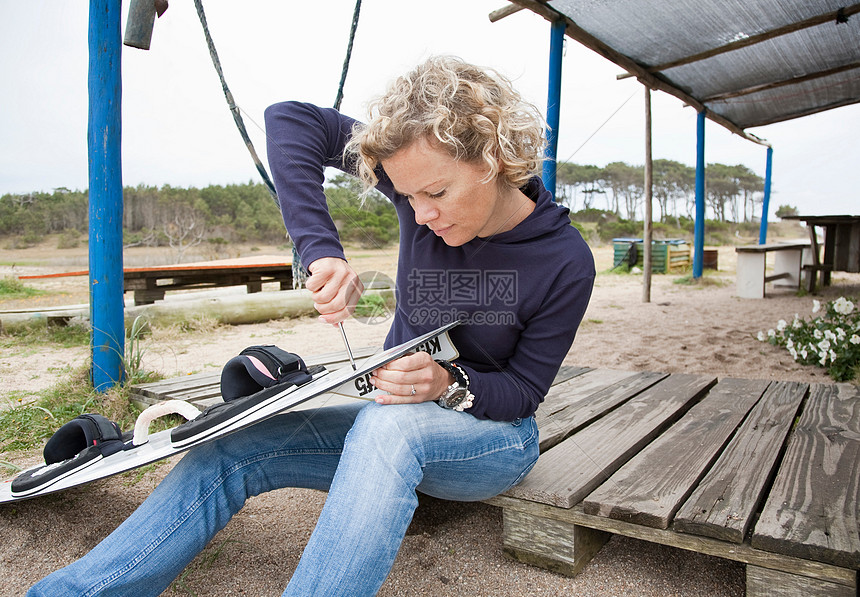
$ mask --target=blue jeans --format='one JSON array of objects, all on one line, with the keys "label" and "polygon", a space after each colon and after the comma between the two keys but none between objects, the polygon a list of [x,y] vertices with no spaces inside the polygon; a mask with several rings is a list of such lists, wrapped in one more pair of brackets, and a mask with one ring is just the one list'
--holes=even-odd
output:
[{"label": "blue jeans", "polygon": [[190,451],[131,516],[82,559],[50,575],[31,588],[27,595],[74,595],[125,596],[160,595],[251,496],[282,487],[312,488],[329,491],[320,519],[283,596],[375,595],[388,575],[418,503],[416,491],[446,500],[475,501],[495,496],[522,480],[538,458],[538,433],[533,417],[513,422],[478,420],[470,415],[440,408],[436,403],[382,406],[375,403],[358,403],[283,414]]}]

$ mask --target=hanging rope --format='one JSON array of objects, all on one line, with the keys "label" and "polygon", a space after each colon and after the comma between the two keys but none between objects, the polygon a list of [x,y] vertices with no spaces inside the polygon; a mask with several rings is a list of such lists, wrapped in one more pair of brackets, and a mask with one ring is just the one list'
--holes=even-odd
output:
[{"label": "hanging rope", "polygon": [[277,204],[277,192],[269,176],[256,152],[245,127],[240,111],[227,85],[215,47],[209,31],[201,0],[194,0],[195,5],[199,19],[202,25],[207,44],[213,64],[219,77],[225,97],[238,129],[251,155],[255,165],[270,193]]},{"label": "hanging rope", "polygon": [[[566,161],[568,162],[591,140],[633,97],[637,92],[634,92],[625,100],[621,104],[601,125],[597,127],[591,135],[572,153]],[[557,164],[559,163],[557,160]]]},{"label": "hanging rope", "polygon": [[343,96],[343,91],[349,67],[354,40],[359,20],[359,16],[361,4],[361,0],[356,0],[347,50],[344,62],[340,81],[334,105],[335,110],[339,110]]},{"label": "hanging rope", "polygon": [[[202,26],[212,61],[220,80],[224,94],[235,123],[270,194],[280,209],[276,189],[258,155],[248,134],[239,108],[236,104],[226,82],[212,37],[209,32],[207,22],[201,0],[193,0]],[[291,269],[294,289],[299,289],[303,287],[307,277],[294,244],[292,250],[292,265]]]},{"label": "hanging rope", "polygon": [[[227,84],[223,72],[208,26],[201,0],[194,0],[195,7],[202,26],[212,61],[220,80],[223,91],[235,123],[242,137],[259,173],[275,202],[279,206],[276,189],[258,155],[248,134],[239,108],[236,104]],[[357,0],[354,11],[347,51],[341,77],[334,108],[339,109],[342,100],[344,87],[347,75],[356,31],[359,19],[361,0]],[[293,284],[294,289],[302,288],[307,276],[301,264],[300,258],[294,244],[292,250],[292,262]]]}]

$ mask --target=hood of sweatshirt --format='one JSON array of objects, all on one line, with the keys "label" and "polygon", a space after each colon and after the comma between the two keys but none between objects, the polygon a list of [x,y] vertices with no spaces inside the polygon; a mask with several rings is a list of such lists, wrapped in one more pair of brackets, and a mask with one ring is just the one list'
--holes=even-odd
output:
[{"label": "hood of sweatshirt", "polygon": [[513,244],[525,241],[531,241],[541,237],[555,235],[560,230],[570,226],[569,209],[553,201],[552,197],[539,177],[534,177],[520,190],[535,203],[535,208],[531,214],[511,230],[484,238],[476,238],[466,244],[476,243],[480,244],[493,243]]}]

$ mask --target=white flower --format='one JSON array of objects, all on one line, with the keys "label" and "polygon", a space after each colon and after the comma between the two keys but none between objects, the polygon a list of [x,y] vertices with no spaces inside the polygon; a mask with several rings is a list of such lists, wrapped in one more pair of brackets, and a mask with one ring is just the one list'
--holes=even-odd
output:
[{"label": "white flower", "polygon": [[812,313],[816,313],[820,311],[821,306],[820,302],[817,300],[813,300],[813,302]]},{"label": "white flower", "polygon": [[798,315],[799,314],[795,314],[794,319],[792,325],[792,327],[796,329],[801,327],[802,323]]},{"label": "white flower", "polygon": [[787,324],[787,322],[783,319],[779,319],[777,325],[777,330],[781,332],[786,328]]},{"label": "white flower", "polygon": [[786,347],[788,350],[792,350],[794,346],[793,340],[790,338],[789,337],[786,343]]},{"label": "white flower", "polygon": [[822,353],[819,360],[820,365],[823,366],[826,364],[827,357],[827,353]]},{"label": "white flower", "polygon": [[836,312],[843,315],[847,315],[851,313],[854,309],[854,305],[852,301],[848,300],[843,297],[839,297],[833,304]]},{"label": "white flower", "polygon": [[819,329],[815,329],[813,333],[813,336],[817,339],[819,340],[823,338],[823,334],[822,333]]},{"label": "white flower", "polygon": [[835,334],[831,331],[831,330],[827,329],[824,332],[824,338],[831,341],[835,341],[837,338]]},{"label": "white flower", "polygon": [[769,329],[767,333],[768,337],[771,338],[775,337],[776,334],[774,329]]},{"label": "white flower", "polygon": [[764,333],[761,331],[759,331],[756,336],[759,341],[765,341],[766,338],[765,337]]},{"label": "white flower", "polygon": [[831,362],[835,362],[836,358],[837,360],[837,355],[832,349],[829,351],[829,355]]},{"label": "white flower", "polygon": [[820,341],[817,346],[823,351],[828,351],[831,347],[830,341],[827,339],[825,339]]},{"label": "white flower", "polygon": [[793,359],[796,361],[798,357],[798,353],[797,352],[793,347],[789,347],[788,350]]},{"label": "white flower", "polygon": [[804,359],[806,359],[808,354],[807,350],[804,348],[799,352],[800,356]]},{"label": "white flower", "polygon": [[860,344],[860,338],[857,334],[853,334],[849,340],[850,343],[855,344],[855,345]]}]

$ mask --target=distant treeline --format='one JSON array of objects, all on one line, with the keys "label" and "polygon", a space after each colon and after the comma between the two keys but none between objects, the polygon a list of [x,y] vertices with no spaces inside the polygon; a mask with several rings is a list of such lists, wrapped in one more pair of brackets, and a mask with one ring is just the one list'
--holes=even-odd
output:
[{"label": "distant treeline", "polygon": [[[219,245],[238,243],[281,244],[286,242],[284,225],[277,205],[263,184],[250,182],[243,185],[213,185],[201,189],[147,186],[125,187],[123,195],[123,233],[125,246],[172,246],[179,258],[187,248],[204,242]],[[603,167],[562,162],[557,169],[557,198],[571,209],[574,223],[597,222],[602,240],[640,229],[644,192],[644,168],[616,161]],[[79,236],[86,236],[88,225],[88,192],[62,188],[50,193],[8,194],[0,197],[0,235],[14,237],[17,245],[35,244],[49,234],[61,234],[72,242]],[[325,189],[329,210],[343,241],[371,248],[383,247],[398,240],[399,228],[394,207],[380,193],[372,193],[362,201],[360,186],[354,178],[341,174],[327,182]],[[711,228],[723,229],[713,223],[750,224],[760,216],[764,180],[744,166],[713,163],[706,168],[706,200]],[[672,160],[658,159],[653,161],[653,220],[681,230],[691,229],[695,210],[695,169]]]},{"label": "distant treeline", "polygon": [[[178,188],[167,185],[160,187],[142,185],[123,188],[123,246],[172,246],[181,254],[185,248],[205,242],[216,244],[246,243],[283,244],[287,242],[284,224],[277,204],[263,184],[250,183],[237,185]],[[71,239],[88,234],[88,192],[60,188],[51,193],[6,194],[0,197],[0,236],[14,236],[23,247],[40,242],[48,234],[61,234]],[[357,183],[349,177],[339,176],[328,183],[325,190],[330,210],[343,240],[371,247],[383,246],[397,239],[399,226],[393,206],[379,194],[368,196],[362,208]]]},{"label": "distant treeline", "polygon": [[[644,165],[633,166],[623,162],[612,162],[603,167],[563,162],[557,168],[557,197],[574,211],[601,208],[627,220],[641,219],[644,194]],[[765,181],[744,165],[730,166],[718,163],[707,164],[705,175],[705,197],[709,218],[719,221],[748,222],[760,216]],[[653,219],[657,221],[673,220],[679,217],[695,217],[695,169],[679,162],[657,158],[652,165]]]}]

